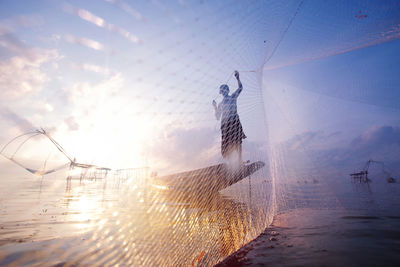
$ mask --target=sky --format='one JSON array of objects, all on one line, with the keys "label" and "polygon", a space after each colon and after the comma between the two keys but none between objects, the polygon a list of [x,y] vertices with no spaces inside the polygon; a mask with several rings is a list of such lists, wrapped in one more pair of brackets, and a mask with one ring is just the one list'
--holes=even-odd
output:
[{"label": "sky", "polygon": [[270,129],[269,140],[280,145],[288,161],[305,165],[313,165],[322,173],[328,169],[331,176],[349,172],[360,171],[369,159],[383,161],[394,174],[398,175],[400,162],[399,138],[398,134],[400,121],[399,103],[400,95],[399,87],[400,83],[399,73],[400,65],[399,49],[400,25],[399,20],[400,8],[398,3],[369,1],[367,2],[346,4],[342,2],[316,3],[304,2],[301,11],[297,15],[294,22],[285,35],[274,57],[264,65],[263,85],[268,125]]},{"label": "sky", "polygon": [[[221,101],[218,91],[219,84],[227,83],[233,91],[237,86],[231,72],[239,70],[244,87],[238,102],[238,109],[247,138],[244,142],[244,156],[250,160],[267,159],[270,147],[312,151],[309,155],[324,155],[326,163],[335,155],[342,160],[360,139],[365,141],[360,149],[372,150],[367,155],[387,160],[381,153],[391,155],[392,166],[399,158],[399,117],[400,7],[397,1],[336,1],[328,2],[306,1],[167,1],[57,1],[41,0],[34,3],[24,1],[0,2],[0,144],[5,144],[15,136],[39,127],[46,129],[78,161],[117,168],[148,166],[167,172],[197,168],[221,162],[219,122],[215,120],[211,103],[213,99]],[[16,156],[22,160],[48,156],[47,145],[38,137],[27,141]],[[385,150],[372,148],[387,139],[387,135],[392,136]],[[358,156],[352,167],[365,159]],[[373,140],[368,148],[365,140]],[[12,155],[15,148],[5,151]]]}]

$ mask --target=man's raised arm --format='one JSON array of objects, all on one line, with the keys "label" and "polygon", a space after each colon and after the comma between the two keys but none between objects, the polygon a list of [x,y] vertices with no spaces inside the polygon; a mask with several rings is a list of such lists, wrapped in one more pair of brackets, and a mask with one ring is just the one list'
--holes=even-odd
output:
[{"label": "man's raised arm", "polygon": [[232,95],[232,96],[237,97],[238,97],[241,92],[243,88],[242,84],[239,77],[239,73],[240,72],[236,71],[235,70],[234,75],[238,82],[238,88]]}]

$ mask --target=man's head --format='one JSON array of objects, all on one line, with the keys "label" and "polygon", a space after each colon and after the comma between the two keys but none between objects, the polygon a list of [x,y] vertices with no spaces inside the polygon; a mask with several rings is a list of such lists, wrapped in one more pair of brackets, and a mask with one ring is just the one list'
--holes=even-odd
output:
[{"label": "man's head", "polygon": [[220,88],[219,93],[223,95],[223,96],[227,96],[229,93],[229,89],[228,85],[224,84],[220,86]]}]

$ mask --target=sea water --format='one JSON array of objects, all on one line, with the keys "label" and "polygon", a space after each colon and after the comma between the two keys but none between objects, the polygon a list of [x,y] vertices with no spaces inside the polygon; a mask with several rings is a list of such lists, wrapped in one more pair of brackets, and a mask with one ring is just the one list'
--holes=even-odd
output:
[{"label": "sea water", "polygon": [[[211,266],[220,262],[239,250],[234,256],[237,264],[271,264],[303,265],[314,264],[318,265],[353,264],[372,262],[376,264],[381,260],[390,264],[398,262],[400,214],[400,183],[390,184],[376,176],[370,183],[361,183],[353,181],[347,176],[313,178],[282,184],[261,175],[247,178],[217,194],[202,196],[185,196],[154,188],[146,177],[123,178],[110,174],[104,178],[88,177],[70,179],[66,170],[52,175],[41,177],[34,176],[10,162],[2,160],[3,171],[0,183],[0,265],[31,265],[53,264],[96,265],[153,265],[176,266],[198,265]],[[271,231],[279,232],[277,236],[271,235]]]},{"label": "sea water", "polygon": [[43,177],[35,176],[7,161],[2,161],[4,172],[1,177],[0,220],[0,265],[27,265],[32,266],[45,264],[104,265],[174,266],[201,265],[211,266],[219,262],[259,235],[271,221],[273,212],[270,208],[271,184],[266,177],[253,176],[242,181],[219,193],[205,196],[192,196],[176,194],[162,189],[153,187],[148,177],[120,177],[111,172],[105,177],[81,177],[69,178],[67,170]]},{"label": "sea water", "polygon": [[[323,198],[298,208],[290,209],[275,216],[273,223],[257,238],[223,261],[219,266],[258,266],[262,265],[277,266],[399,266],[400,259],[400,183],[388,183],[384,176],[375,176],[369,183],[354,181],[348,177],[339,176],[330,178],[329,185],[334,194]],[[330,208],[320,204],[329,202]],[[313,185],[307,184],[302,187],[313,187]]]}]

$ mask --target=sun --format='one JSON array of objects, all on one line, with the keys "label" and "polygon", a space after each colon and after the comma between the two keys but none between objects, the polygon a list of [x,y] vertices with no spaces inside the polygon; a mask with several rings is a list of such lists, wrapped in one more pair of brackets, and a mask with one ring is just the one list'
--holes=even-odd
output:
[{"label": "sun", "polygon": [[58,132],[57,139],[65,148],[71,158],[75,158],[78,162],[113,168],[118,168],[141,167],[145,164],[146,160],[143,154],[143,145],[151,142],[153,133],[152,128],[152,122],[138,117],[129,117],[123,114],[112,115],[104,113],[96,116],[84,117],[77,120],[80,126],[79,130],[71,131],[66,127],[61,128]]}]

